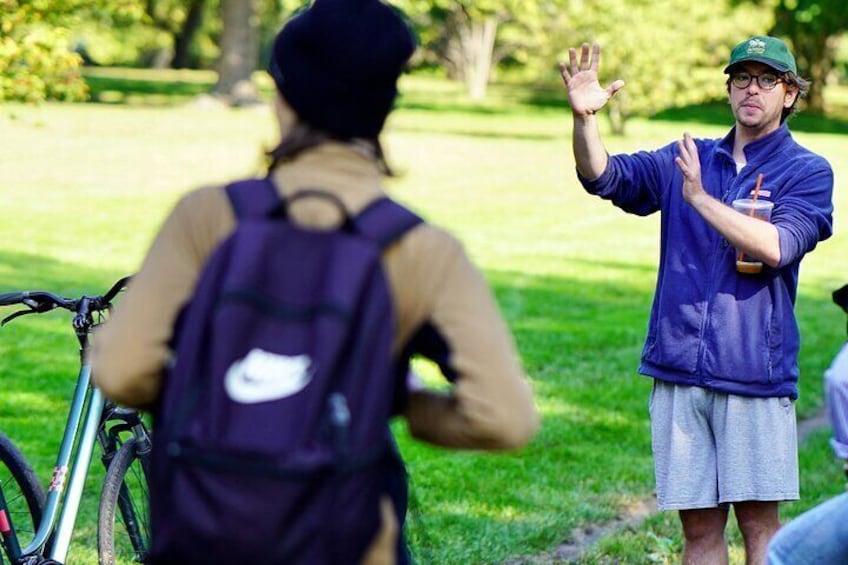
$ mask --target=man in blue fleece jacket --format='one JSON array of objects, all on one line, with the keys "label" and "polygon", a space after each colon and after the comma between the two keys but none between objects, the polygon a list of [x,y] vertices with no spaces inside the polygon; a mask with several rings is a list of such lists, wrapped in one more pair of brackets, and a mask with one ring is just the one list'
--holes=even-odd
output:
[{"label": "man in blue fleece jacket", "polygon": [[[794,402],[797,397],[799,334],[794,312],[800,260],[832,233],[833,171],[826,160],[795,143],[785,121],[810,85],[798,75],[795,59],[782,40],[757,35],[735,46],[726,67],[728,97],[736,124],[723,139],[693,139],[689,134],[659,150],[609,156],[600,136],[596,115],[625,83],[618,79],[605,88],[598,81],[600,46],[583,44],[579,51],[569,48],[569,62],[560,66],[573,116],[573,147],[579,179],[585,189],[630,213],[645,215],[661,211],[661,243],[657,285],[639,372],[654,379],[650,407],[658,505],[661,510],[679,510],[684,536],[683,563],[728,563],[724,532],[731,504],[744,539],[748,563],[764,563],[767,543],[779,527],[778,501],[798,499],[798,470]],[[764,178],[756,197],[774,204],[771,223],[738,213],[729,205],[733,200],[753,196],[759,174]],[[736,255],[739,250],[763,262],[761,272],[747,275],[736,271]]]}]

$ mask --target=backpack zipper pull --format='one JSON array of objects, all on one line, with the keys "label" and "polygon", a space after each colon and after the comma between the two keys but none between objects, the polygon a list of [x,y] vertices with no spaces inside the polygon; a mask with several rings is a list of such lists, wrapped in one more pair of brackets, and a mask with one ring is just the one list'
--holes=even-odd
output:
[{"label": "backpack zipper pull", "polygon": [[330,420],[334,431],[334,435],[337,454],[344,460],[347,456],[348,433],[350,422],[350,413],[346,399],[341,393],[336,392],[330,395],[328,400],[330,411]]}]

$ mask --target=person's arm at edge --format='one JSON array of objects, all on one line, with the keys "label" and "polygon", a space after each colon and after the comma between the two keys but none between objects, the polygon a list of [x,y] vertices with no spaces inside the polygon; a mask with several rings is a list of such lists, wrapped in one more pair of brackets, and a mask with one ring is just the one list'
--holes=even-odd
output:
[{"label": "person's arm at edge", "polygon": [[437,265],[430,265],[414,279],[419,282],[426,278],[435,282],[429,294],[434,302],[427,321],[444,340],[448,349],[448,363],[456,376],[453,386],[447,391],[420,389],[411,391],[404,414],[413,437],[432,444],[452,448],[499,450],[520,448],[530,441],[539,428],[540,420],[534,404],[532,390],[523,369],[512,337],[487,284],[480,273],[470,262],[458,242],[452,238],[451,248]]},{"label": "person's arm at edge", "polygon": [[[94,334],[89,354],[92,367],[92,380],[106,396],[124,405],[149,409],[157,399],[161,384],[162,372],[171,359],[170,343],[174,323],[180,311],[192,292],[200,267],[205,256],[194,236],[193,218],[215,216],[223,216],[225,197],[219,189],[194,191],[180,200],[166,219],[153,241],[138,272],[133,277],[124,295],[119,299],[111,316]],[[223,219],[216,226],[227,225]]]}]

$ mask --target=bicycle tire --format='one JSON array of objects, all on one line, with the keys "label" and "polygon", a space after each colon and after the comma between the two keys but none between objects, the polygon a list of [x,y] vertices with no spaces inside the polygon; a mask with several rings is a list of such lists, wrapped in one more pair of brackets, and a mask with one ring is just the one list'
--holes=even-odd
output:
[{"label": "bicycle tire", "polygon": [[142,461],[141,457],[149,457],[149,454],[139,455],[134,437],[123,444],[110,464],[105,476],[100,500],[98,520],[98,547],[99,561],[101,565],[114,565],[124,563],[145,563],[149,549],[150,530],[149,525],[149,504],[146,460]]},{"label": "bicycle tire", "polygon": [[[30,544],[34,538],[43,513],[45,501],[45,492],[36,475],[22,454],[6,435],[0,431],[0,482],[7,505],[9,516],[15,529],[20,547],[24,548]],[[4,541],[3,546],[4,555],[11,561]]]}]

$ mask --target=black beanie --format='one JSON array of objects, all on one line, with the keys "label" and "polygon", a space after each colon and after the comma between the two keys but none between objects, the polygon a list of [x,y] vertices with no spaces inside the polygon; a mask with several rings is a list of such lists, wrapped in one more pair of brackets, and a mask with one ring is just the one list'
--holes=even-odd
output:
[{"label": "black beanie", "polygon": [[378,0],[315,0],[311,6],[290,20],[275,38],[269,69],[279,91],[301,119],[339,139],[377,138],[397,95],[396,83],[415,47],[415,41],[409,28],[396,11]]}]

